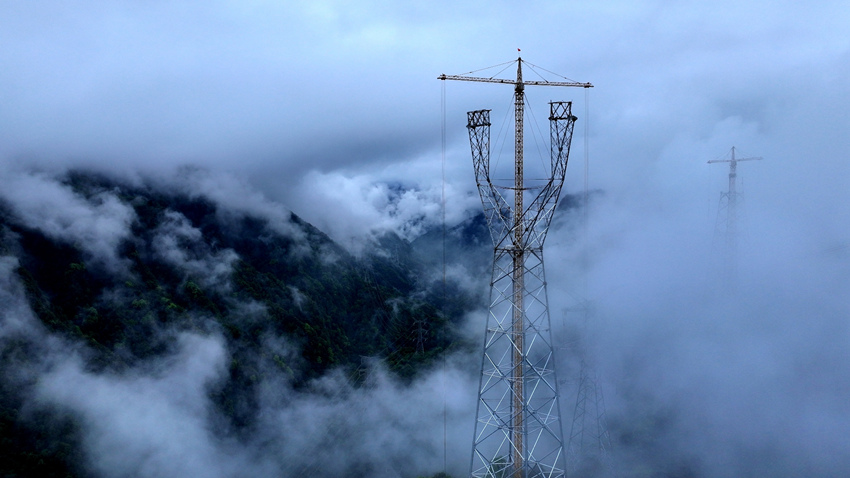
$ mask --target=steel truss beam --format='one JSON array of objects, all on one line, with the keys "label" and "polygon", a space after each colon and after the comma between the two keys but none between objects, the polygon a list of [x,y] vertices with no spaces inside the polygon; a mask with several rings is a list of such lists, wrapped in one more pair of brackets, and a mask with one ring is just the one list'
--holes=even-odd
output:
[{"label": "steel truss beam", "polygon": [[[533,192],[522,184],[522,104],[521,74],[518,70],[515,105],[517,109],[516,178],[515,188],[499,188],[491,181],[489,168],[490,140],[489,109],[468,112],[468,128],[476,181],[494,247],[489,310],[484,342],[471,471],[472,476],[502,478],[563,477],[566,469],[559,400],[558,383],[555,376],[554,359],[543,256],[543,246],[564,181],[573,129],[576,117],[571,114],[571,102],[550,102],[551,171],[548,178],[526,209],[523,196]],[[512,190],[514,207],[502,194],[502,190]]]}]

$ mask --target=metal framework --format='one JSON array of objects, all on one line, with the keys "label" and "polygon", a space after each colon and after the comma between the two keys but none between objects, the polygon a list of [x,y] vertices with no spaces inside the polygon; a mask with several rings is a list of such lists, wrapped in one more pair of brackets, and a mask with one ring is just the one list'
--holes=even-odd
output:
[{"label": "metal framework", "polygon": [[[730,164],[728,191],[721,193],[715,233],[719,235],[723,229],[724,243],[725,263],[727,279],[730,282],[734,280],[737,261],[737,246],[738,224],[737,212],[740,195],[737,191],[736,185],[737,179],[737,163],[743,161],[762,160],[762,157],[735,158],[735,147],[732,146],[729,159],[708,160],[707,164],[720,163],[726,163]],[[721,219],[725,208],[726,213],[725,220]]]},{"label": "metal framework", "polygon": [[[494,184],[490,176],[490,109],[468,112],[468,127],[475,177],[494,247],[489,310],[484,341],[476,420],[471,461],[471,476],[501,478],[563,477],[566,469],[557,379],[555,375],[553,350],[543,257],[543,246],[563,184],[576,117],[572,115],[571,102],[550,102],[550,171],[542,186],[533,188],[525,186],[523,154],[524,89],[526,85],[592,87],[591,83],[534,81],[524,81],[522,77],[522,58],[517,58],[517,80],[450,75],[440,75],[439,79],[509,84],[514,86],[515,139],[514,144],[514,187],[502,187]],[[525,207],[526,194],[532,201]]]},{"label": "metal framework", "polygon": [[580,365],[580,374],[577,391],[574,413],[567,446],[569,472],[573,474],[588,470],[596,476],[599,470],[603,470],[610,475],[614,474],[611,452],[612,444],[607,428],[606,414],[603,393],[598,383],[598,377],[593,368],[586,360],[582,359]]}]

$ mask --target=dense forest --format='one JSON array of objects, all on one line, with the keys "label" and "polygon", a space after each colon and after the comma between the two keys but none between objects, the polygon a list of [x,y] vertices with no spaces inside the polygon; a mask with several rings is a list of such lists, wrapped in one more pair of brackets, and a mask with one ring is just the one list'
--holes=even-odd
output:
[{"label": "dense forest", "polygon": [[[13,204],[0,203],[0,254],[4,263],[4,324],[0,330],[0,476],[95,477],[81,444],[81,418],[65,409],[31,403],[40,371],[56,366],[56,342],[80,357],[87,372],[115,376],[178,354],[185,333],[222,337],[228,360],[225,379],[206,391],[217,418],[215,432],[237,440],[252,435],[259,425],[263,384],[278,380],[295,394],[314,388],[315,381],[331,372],[344,377],[353,387],[368,386],[369,364],[377,359],[399,383],[405,383],[450,351],[472,346],[457,333],[458,322],[466,312],[481,307],[483,296],[440,276],[441,231],[428,232],[414,245],[390,233],[377,237],[356,256],[291,212],[284,220],[230,210],[202,195],[171,191],[150,183],[121,181],[91,174],[71,173],[56,180],[76,200],[96,208],[122,211],[129,233],[106,245],[74,232],[73,217],[55,227],[32,219]],[[467,254],[478,267],[488,260],[485,225],[479,216],[450,231],[454,254]],[[368,476],[368,468],[354,464],[350,476]],[[19,330],[8,324],[26,322]],[[26,302],[15,309],[16,297]]]}]

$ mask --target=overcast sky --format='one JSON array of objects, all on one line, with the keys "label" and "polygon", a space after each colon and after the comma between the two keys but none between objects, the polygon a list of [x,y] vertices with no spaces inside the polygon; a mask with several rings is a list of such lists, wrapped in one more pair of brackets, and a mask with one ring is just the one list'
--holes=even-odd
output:
[{"label": "overcast sky", "polygon": [[[661,190],[676,196],[713,177],[723,186],[723,166],[707,167],[704,161],[721,156],[733,146],[770,161],[741,171],[753,186],[772,190],[789,202],[847,202],[848,90],[850,71],[850,9],[841,0],[802,6],[796,2],[626,2],[405,2],[279,1],[83,2],[3,1],[0,16],[0,157],[5,163],[74,166],[95,164],[110,169],[144,170],[188,163],[237,172],[297,210],[307,204],[293,196],[339,194],[343,183],[360,194],[370,180],[399,181],[427,190],[440,183],[440,73],[462,73],[515,59],[519,47],[525,60],[575,80],[596,85],[589,93],[589,118],[581,118],[576,130],[580,136],[588,125],[591,186],[608,190]],[[506,86],[452,83],[447,85],[448,182],[459,190],[469,190],[471,182],[464,112],[471,109],[492,108],[494,119],[502,118],[511,96]],[[583,89],[528,90],[530,104],[541,124],[546,122],[546,100],[575,100],[578,116],[584,116]],[[572,164],[581,166],[582,142],[576,140]],[[568,182],[581,184],[575,166]]]},{"label": "overcast sky", "polygon": [[[572,100],[578,119],[565,191],[580,192],[586,155],[593,198],[587,248],[576,247],[572,229],[556,225],[546,246],[554,316],[572,305],[562,290],[580,290],[595,303],[600,324],[593,347],[608,385],[611,417],[632,417],[636,407],[625,391],[652,397],[645,409],[669,406],[685,417],[675,429],[703,459],[707,476],[775,475],[773,454],[748,469],[752,443],[783,456],[801,468],[788,474],[847,472],[846,429],[848,425],[850,274],[850,8],[845,1],[581,2],[378,2],[225,1],[0,2],[0,171],[19,168],[53,171],[83,167],[128,174],[166,174],[185,164],[228,174],[305,217],[344,243],[373,229],[392,229],[413,238],[421,218],[436,220],[441,189],[441,73],[458,74],[516,59],[519,47],[524,60],[595,88],[528,89],[529,106],[546,135],[547,100]],[[511,102],[509,86],[446,82],[446,188],[449,222],[478,210],[465,125],[467,110],[492,108],[494,139]],[[706,295],[717,277],[710,275],[711,241],[720,192],[726,188],[728,167],[705,162],[724,157],[734,145],[740,155],[765,158],[739,165],[739,186],[746,198],[741,224],[740,298],[733,307]],[[588,256],[584,287],[575,272],[581,253]],[[494,140],[493,161],[501,159]]]}]

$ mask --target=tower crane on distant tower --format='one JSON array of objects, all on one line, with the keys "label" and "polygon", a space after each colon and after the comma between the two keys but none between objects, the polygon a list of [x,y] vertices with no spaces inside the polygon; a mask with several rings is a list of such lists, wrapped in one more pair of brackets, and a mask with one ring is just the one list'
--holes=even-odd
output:
[{"label": "tower crane on distant tower", "polygon": [[736,188],[737,176],[737,163],[743,161],[762,160],[762,157],[754,157],[736,158],[736,149],[733,145],[731,149],[731,155],[729,159],[721,159],[709,160],[707,164],[720,163],[730,163],[728,192],[721,192],[720,206],[718,210],[718,224],[723,206],[724,198],[726,202],[725,239],[726,266],[729,267],[727,280],[733,280],[734,272],[737,260],[737,233],[738,224],[737,211],[739,195]]}]

